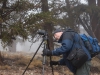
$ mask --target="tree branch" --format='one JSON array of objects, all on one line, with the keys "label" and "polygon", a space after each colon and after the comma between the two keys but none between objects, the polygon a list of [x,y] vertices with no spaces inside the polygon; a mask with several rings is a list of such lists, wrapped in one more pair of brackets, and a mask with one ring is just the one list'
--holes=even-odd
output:
[{"label": "tree branch", "polygon": [[88,29],[80,17],[79,16],[79,20],[82,25],[87,32],[90,36],[93,36],[93,33],[88,30]]}]

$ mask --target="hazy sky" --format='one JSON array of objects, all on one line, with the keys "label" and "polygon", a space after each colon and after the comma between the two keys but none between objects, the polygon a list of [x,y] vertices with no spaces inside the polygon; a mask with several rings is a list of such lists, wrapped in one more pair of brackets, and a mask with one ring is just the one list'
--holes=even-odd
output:
[{"label": "hazy sky", "polygon": [[86,0],[79,0],[83,3],[86,3]]}]

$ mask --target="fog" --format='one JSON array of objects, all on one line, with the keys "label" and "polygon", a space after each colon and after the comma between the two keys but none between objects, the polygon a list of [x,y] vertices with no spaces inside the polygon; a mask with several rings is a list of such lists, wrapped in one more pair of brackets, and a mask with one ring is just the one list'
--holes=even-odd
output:
[{"label": "fog", "polygon": [[[9,47],[9,46],[5,48],[2,47],[1,40],[0,41],[0,50],[3,51],[9,51],[9,49],[13,49],[14,52],[16,49],[16,52],[22,51],[23,52],[36,52],[36,51],[40,44],[42,39],[38,40],[38,41],[34,43],[30,42],[29,42],[27,39],[24,43],[23,40],[18,41],[18,39],[16,42],[16,40],[11,44],[13,45]],[[43,45],[42,45],[39,50],[39,54],[43,49]],[[20,41],[21,41],[21,42],[20,43]],[[14,47],[15,47],[15,48],[14,49]]]},{"label": "fog", "polygon": [[[18,42],[16,47],[16,51],[20,51],[31,52],[35,52],[39,46],[41,42],[41,40],[37,41],[36,43],[32,43],[27,40],[25,42],[21,43]],[[39,52],[43,51],[42,50],[42,45],[41,48],[40,47]]]}]

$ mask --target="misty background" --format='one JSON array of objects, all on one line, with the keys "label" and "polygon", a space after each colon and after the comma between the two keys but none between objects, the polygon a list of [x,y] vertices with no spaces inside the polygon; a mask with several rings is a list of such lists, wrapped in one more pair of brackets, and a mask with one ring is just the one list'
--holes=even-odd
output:
[{"label": "misty background", "polygon": [[[4,49],[1,43],[1,39],[0,42],[0,50],[3,51],[9,51],[13,52],[18,51],[31,52],[35,52],[40,44],[41,43],[41,39],[36,42],[32,44],[32,42],[30,42],[27,40],[23,42],[23,39],[19,37],[17,37],[16,40],[14,40],[11,46],[8,46],[5,48]],[[80,30],[81,30],[80,33],[86,33],[84,29],[81,27]],[[80,0],[84,5],[86,2],[86,0]],[[39,51],[40,52],[43,50],[42,47],[41,47]],[[32,13],[31,11],[30,13]],[[31,47],[31,45],[32,45],[32,46]]]}]

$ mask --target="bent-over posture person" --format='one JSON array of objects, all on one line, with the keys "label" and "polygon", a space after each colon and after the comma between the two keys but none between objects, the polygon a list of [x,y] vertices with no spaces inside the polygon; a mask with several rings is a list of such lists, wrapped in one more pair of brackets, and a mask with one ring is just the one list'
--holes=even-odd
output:
[{"label": "bent-over posture person", "polygon": [[[67,58],[67,57],[71,51],[75,48],[80,48],[81,47],[79,42],[76,41],[79,41],[80,37],[79,39],[79,34],[75,33],[72,29],[67,29],[64,31],[63,31],[60,29],[56,29],[54,32],[54,37],[57,41],[58,39],[58,43],[61,43],[61,47],[55,49],[50,51],[51,50],[45,49],[47,50],[43,50],[43,55],[50,56],[56,56],[63,55],[63,58],[58,61],[51,61],[50,64],[53,65],[64,65],[68,67],[70,71],[74,73],[74,75],[90,75],[90,70],[91,62],[90,64],[91,58],[91,57],[88,51],[85,47],[84,44],[82,46],[82,47],[86,53],[88,57],[87,61],[79,68],[74,67]],[[82,42],[83,44],[82,40],[80,40]],[[74,43],[73,41],[74,39]]]}]

